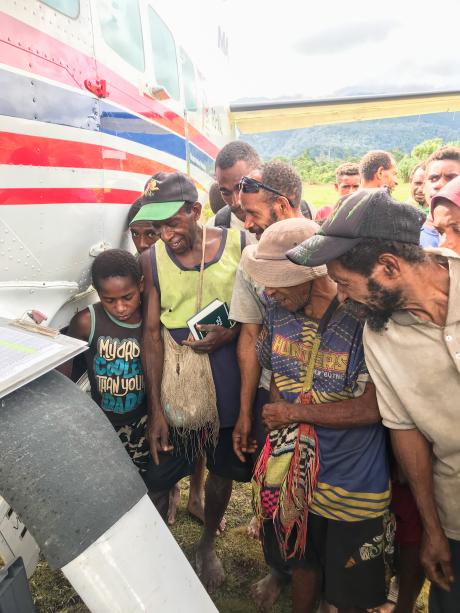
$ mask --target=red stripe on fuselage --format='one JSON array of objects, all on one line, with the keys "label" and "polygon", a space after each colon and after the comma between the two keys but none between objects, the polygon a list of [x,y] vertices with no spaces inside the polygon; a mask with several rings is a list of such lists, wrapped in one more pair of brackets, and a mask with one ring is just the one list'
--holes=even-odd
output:
[{"label": "red stripe on fuselage", "polygon": [[132,204],[141,194],[141,192],[129,190],[96,188],[16,188],[0,189],[0,205],[52,205],[80,203],[97,204]]},{"label": "red stripe on fuselage", "polygon": [[[106,79],[110,100],[119,104],[130,111],[156,122],[181,136],[185,137],[185,123],[183,118],[160,103],[140,94],[137,88],[104,65],[93,58],[22,22],[0,11],[0,24],[2,40],[0,40],[0,57],[3,63],[30,73],[33,80],[33,73],[85,91],[84,80]],[[194,127],[189,124],[189,139],[214,159],[219,149]]]},{"label": "red stripe on fuselage", "polygon": [[0,150],[0,164],[25,165],[53,167],[91,168],[98,169],[114,170],[152,175],[158,172],[172,172],[176,169],[153,160],[108,147],[80,142],[5,132],[0,132],[1,145]]}]

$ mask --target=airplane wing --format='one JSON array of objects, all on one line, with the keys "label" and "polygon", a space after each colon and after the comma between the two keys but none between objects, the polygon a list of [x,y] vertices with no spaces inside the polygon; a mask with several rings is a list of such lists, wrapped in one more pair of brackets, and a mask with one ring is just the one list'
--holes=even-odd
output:
[{"label": "airplane wing", "polygon": [[444,112],[460,111],[460,91],[446,91],[442,92],[411,93],[407,94],[351,97],[336,99],[327,99],[249,103],[233,103],[230,108],[230,116],[237,129],[243,134],[285,130],[308,127],[316,125],[350,122],[356,121]]}]

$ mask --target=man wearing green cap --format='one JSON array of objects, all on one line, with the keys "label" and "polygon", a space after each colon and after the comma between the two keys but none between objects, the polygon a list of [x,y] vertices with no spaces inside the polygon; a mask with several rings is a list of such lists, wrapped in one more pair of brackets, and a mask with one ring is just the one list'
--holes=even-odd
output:
[{"label": "man wearing green cap", "polygon": [[[233,480],[248,481],[251,475],[251,464],[240,461],[232,451],[232,430],[239,413],[240,376],[236,356],[237,326],[231,329],[216,325],[202,325],[199,330],[208,334],[201,340],[190,340],[187,322],[196,312],[216,299],[230,303],[234,279],[244,244],[244,234],[221,228],[203,228],[198,222],[201,210],[197,191],[192,181],[182,173],[157,173],[147,184],[142,198],[143,204],[134,221],[150,219],[161,239],[140,257],[145,280],[143,358],[149,414],[148,430],[152,454],[156,466],[158,490],[165,491],[193,469],[197,451],[204,448],[208,453],[209,476],[205,488],[205,523],[197,554],[197,570],[206,588],[210,590],[217,588],[224,579],[223,568],[214,551],[215,536],[231,494]],[[209,395],[192,417],[190,406],[196,407],[196,398]],[[213,403],[216,419],[204,417],[204,413]],[[170,417],[182,411],[182,427]],[[183,406],[173,406],[179,397],[184,397]],[[172,381],[179,383],[168,392],[167,384]],[[212,445],[214,433],[218,434],[216,447]],[[206,372],[210,376],[206,384]]]},{"label": "man wearing green cap", "polygon": [[383,189],[371,192],[359,192],[347,199],[332,218],[325,222],[318,234],[288,252],[290,261],[306,266],[327,265],[329,274],[337,283],[340,296],[353,302],[352,307],[360,309],[366,320],[363,338],[367,365],[377,390],[378,403],[383,422],[390,430],[395,456],[409,483],[419,510],[423,526],[423,535],[420,558],[431,584],[429,613],[453,613],[458,611],[460,596],[460,445],[458,433],[458,415],[460,391],[460,259],[452,250],[435,248],[425,250],[419,246],[419,235],[425,216],[413,206],[396,203]]}]

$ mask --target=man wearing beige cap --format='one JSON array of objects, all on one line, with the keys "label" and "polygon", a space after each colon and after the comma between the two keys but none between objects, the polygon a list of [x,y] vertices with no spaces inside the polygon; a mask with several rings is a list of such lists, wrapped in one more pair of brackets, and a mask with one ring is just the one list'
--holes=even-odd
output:
[{"label": "man wearing beige cap", "polygon": [[386,514],[390,498],[384,429],[381,425],[374,389],[366,369],[362,341],[362,324],[354,315],[338,304],[335,285],[328,276],[325,266],[301,268],[287,260],[285,253],[316,233],[320,226],[309,220],[289,219],[272,224],[263,234],[257,246],[247,247],[242,258],[242,266],[255,281],[264,286],[268,301],[264,325],[257,347],[260,364],[272,371],[271,403],[263,407],[263,421],[269,433],[255,470],[253,481],[255,506],[262,524],[264,554],[272,572],[253,587],[253,595],[260,607],[266,610],[276,597],[287,573],[292,575],[293,611],[312,612],[323,587],[325,600],[343,612],[357,612],[380,605],[386,600],[384,569]]}]

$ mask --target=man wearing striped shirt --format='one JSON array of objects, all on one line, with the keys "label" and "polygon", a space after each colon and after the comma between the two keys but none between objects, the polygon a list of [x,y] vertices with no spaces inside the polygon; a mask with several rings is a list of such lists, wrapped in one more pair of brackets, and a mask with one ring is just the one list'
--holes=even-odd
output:
[{"label": "man wearing striped shirt", "polygon": [[[272,370],[272,403],[263,407],[263,420],[270,434],[255,473],[256,490],[259,494],[261,514],[264,520],[263,541],[265,555],[272,572],[255,595],[261,605],[263,588],[280,583],[287,567],[292,572],[294,611],[312,611],[323,583],[326,601],[347,612],[362,611],[379,605],[386,600],[383,557],[385,545],[386,513],[390,500],[389,477],[384,429],[380,422],[374,387],[366,370],[362,340],[363,325],[355,316],[335,301],[336,288],[324,267],[302,269],[286,259],[285,252],[315,233],[319,227],[313,222],[297,218],[275,223],[266,230],[257,246],[246,248],[241,265],[259,283],[263,284],[269,300],[263,329],[258,344],[258,356],[263,367]],[[309,484],[308,492],[300,491],[299,484],[303,480]],[[310,451],[302,449],[303,441],[309,441]]]}]

